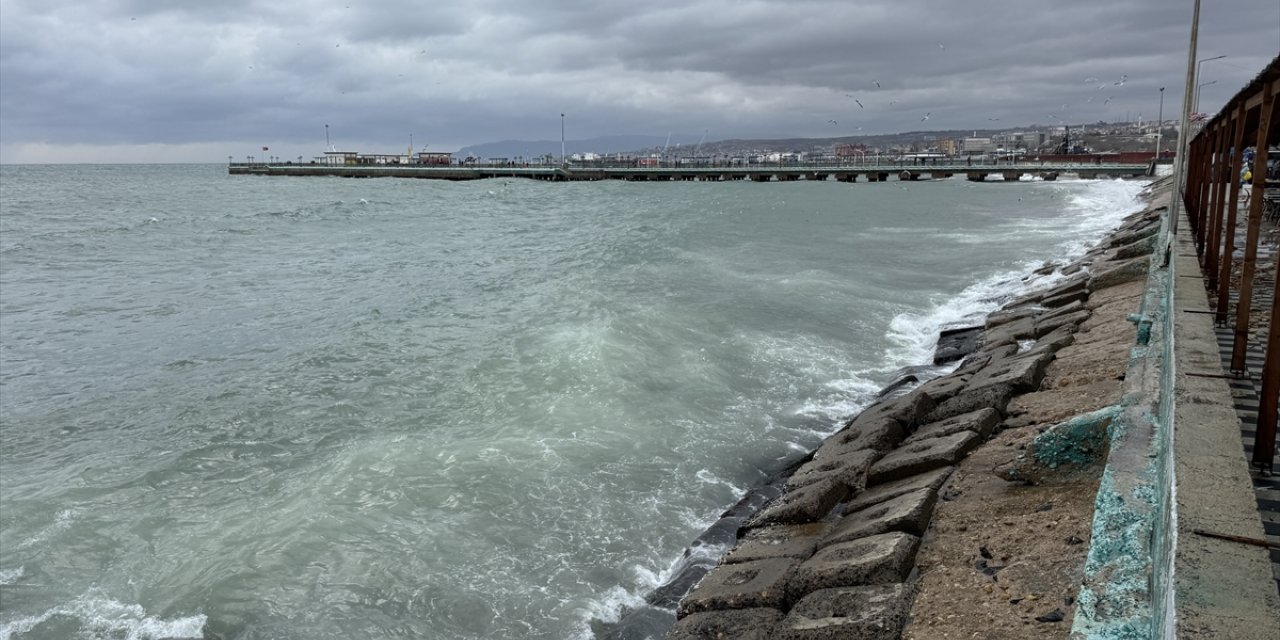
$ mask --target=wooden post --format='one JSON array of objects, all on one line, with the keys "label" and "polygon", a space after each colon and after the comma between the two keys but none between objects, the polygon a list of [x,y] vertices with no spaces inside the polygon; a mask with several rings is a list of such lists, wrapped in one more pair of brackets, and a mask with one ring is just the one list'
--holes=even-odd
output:
[{"label": "wooden post", "polygon": [[1271,119],[1274,106],[1274,97],[1267,87],[1263,92],[1263,99],[1260,110],[1256,147],[1254,171],[1246,240],[1244,261],[1238,301],[1231,364],[1231,371],[1244,371],[1248,336],[1249,317],[1252,300],[1252,288],[1255,271],[1261,221],[1266,168],[1265,159]]},{"label": "wooden post", "polygon": [[[1252,463],[1260,467],[1266,467],[1269,472],[1274,462],[1277,424],[1277,405],[1280,401],[1280,322],[1277,317],[1280,312],[1280,261],[1278,261],[1278,271],[1274,286],[1264,367],[1259,392],[1259,406]],[[1272,86],[1263,85],[1263,99],[1260,114],[1258,140],[1254,162],[1252,192],[1250,204],[1250,221],[1252,227],[1255,211],[1260,220],[1266,178],[1268,149],[1271,127],[1276,116],[1274,90],[1280,86],[1280,82],[1273,81]]]},{"label": "wooden post", "polygon": [[1224,244],[1218,280],[1218,294],[1215,317],[1215,324],[1225,326],[1227,322],[1231,274],[1234,257],[1234,246],[1240,185],[1239,177],[1243,159],[1243,141],[1247,112],[1245,106],[1245,100],[1241,102],[1234,116],[1233,147],[1234,152],[1231,160],[1229,177],[1231,186],[1227,207],[1227,218],[1224,228]]},{"label": "wooden post", "polygon": [[1215,289],[1218,275],[1217,271],[1221,246],[1222,222],[1222,211],[1227,183],[1231,183],[1229,148],[1229,118],[1222,118],[1215,127],[1215,159],[1213,173],[1212,193],[1208,215],[1208,246],[1205,257],[1204,271],[1207,276],[1207,290],[1211,291]]}]

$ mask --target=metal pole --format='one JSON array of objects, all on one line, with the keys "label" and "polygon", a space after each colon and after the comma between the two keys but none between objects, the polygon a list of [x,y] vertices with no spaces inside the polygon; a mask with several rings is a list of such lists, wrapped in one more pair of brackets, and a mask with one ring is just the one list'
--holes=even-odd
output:
[{"label": "metal pole", "polygon": [[561,156],[562,162],[562,166],[564,166],[568,163],[566,162],[565,145],[565,126],[564,122],[565,114],[561,112],[560,116],[561,118],[562,148],[562,152]]},{"label": "metal pole", "polygon": [[1200,90],[1203,86],[1207,86],[1212,85],[1217,83],[1217,80],[1204,83],[1198,84],[1196,88],[1193,110],[1194,112],[1199,113],[1198,101],[1199,101]]},{"label": "metal pole", "polygon": [[1196,80],[1196,69],[1195,65],[1201,0],[1195,0],[1190,35],[1188,54],[1187,73],[1178,143],[1179,147],[1175,162],[1174,191],[1169,212],[1170,216],[1169,233],[1171,245],[1176,234],[1183,200],[1183,185],[1187,150],[1191,141],[1188,134],[1192,96]]},{"label": "metal pole", "polygon": [[329,131],[329,125],[325,123],[326,145],[326,151],[332,150],[332,146],[330,142]]},{"label": "metal pole", "polygon": [[1163,119],[1162,115],[1163,111],[1163,98],[1165,87],[1160,87],[1160,102],[1157,129],[1157,140],[1155,160],[1158,162],[1160,156],[1163,125]]},{"label": "metal pole", "polygon": [[[1204,62],[1220,59],[1227,57],[1225,54],[1200,60],[1197,62],[1196,73],[1197,80],[1200,76],[1201,67]],[[1199,87],[1197,87],[1196,97],[1194,110],[1198,113],[1198,105]]]}]

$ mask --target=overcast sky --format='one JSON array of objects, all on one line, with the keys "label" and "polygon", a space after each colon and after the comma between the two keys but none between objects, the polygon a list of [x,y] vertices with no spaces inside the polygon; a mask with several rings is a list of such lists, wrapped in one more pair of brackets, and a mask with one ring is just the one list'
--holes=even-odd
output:
[{"label": "overcast sky", "polygon": [[[707,140],[750,137],[820,137],[935,129],[1005,127],[1155,118],[1164,85],[1164,116],[1173,120],[1181,106],[1193,0],[637,0],[423,0],[270,0],[165,1],[153,0],[0,0],[0,162],[220,162],[253,154],[311,158],[325,149],[325,124],[335,147],[363,152],[402,153],[409,145],[443,151],[502,139],[559,140],[562,112],[568,139],[625,134],[707,136]],[[1202,64],[1201,110],[1212,112],[1258,73],[1280,50],[1280,3],[1275,0],[1204,0],[1197,58],[1228,56]]]}]

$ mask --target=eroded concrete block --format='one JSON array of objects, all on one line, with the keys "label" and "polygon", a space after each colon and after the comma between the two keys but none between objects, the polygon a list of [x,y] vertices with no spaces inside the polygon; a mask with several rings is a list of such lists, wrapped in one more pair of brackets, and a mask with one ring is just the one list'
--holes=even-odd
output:
[{"label": "eroded concrete block", "polygon": [[721,561],[722,565],[774,558],[794,558],[802,561],[813,555],[817,548],[818,543],[830,529],[830,525],[826,523],[812,523],[800,525],[781,525],[750,530]]},{"label": "eroded concrete block", "polygon": [[923,417],[936,407],[936,402],[925,392],[918,388],[910,392],[879,403],[874,404],[866,409],[856,418],[855,422],[862,420],[875,420],[886,418],[896,421],[905,427],[910,428],[921,423]]},{"label": "eroded concrete block", "polygon": [[871,487],[842,505],[842,512],[851,513],[902,495],[908,493],[922,489],[928,489],[939,490],[954,469],[951,465],[898,480],[893,481]]},{"label": "eroded concrete block", "polygon": [[1054,356],[1053,352],[1046,349],[992,360],[989,364],[972,377],[964,393],[975,391],[986,385],[1008,383],[1015,392],[1028,392],[1038,389],[1048,366]]},{"label": "eroded concrete block", "polygon": [[838,521],[828,535],[819,543],[819,547],[846,542],[873,535],[893,531],[900,531],[919,536],[927,529],[937,500],[937,492],[927,488],[922,488],[865,508],[859,511],[847,514]]},{"label": "eroded concrete block", "polygon": [[965,431],[947,436],[918,441],[901,447],[887,455],[871,467],[867,480],[871,485],[907,477],[944,466],[954,465],[981,442],[980,436],[974,432]]},{"label": "eroded concrete block", "polygon": [[952,397],[966,386],[972,374],[959,374],[953,373],[949,375],[933,379],[921,385],[919,389],[933,398],[936,402],[940,403]]},{"label": "eroded concrete block", "polygon": [[908,444],[922,440],[950,435],[964,431],[971,431],[979,434],[984,441],[990,436],[994,428],[1001,420],[1000,412],[988,407],[976,411],[956,416],[937,422],[930,423],[923,426],[903,443]]},{"label": "eroded concrete block", "polygon": [[665,636],[666,640],[769,640],[774,637],[775,626],[783,619],[783,613],[777,609],[763,608],[743,609],[699,612],[683,617]]},{"label": "eroded concrete block", "polygon": [[893,640],[899,637],[908,615],[914,595],[914,588],[901,582],[876,585],[822,589],[812,592],[796,603],[786,617],[774,629],[774,638],[781,640]]},{"label": "eroded concrete block", "polygon": [[697,612],[733,609],[766,608],[785,610],[787,606],[787,585],[799,562],[792,558],[773,558],[741,563],[720,565],[710,571],[680,603],[677,613],[681,618]]},{"label": "eroded concrete block", "polygon": [[872,463],[879,459],[882,454],[874,449],[862,449],[814,459],[806,463],[794,472],[786,482],[787,491],[793,490],[813,483],[826,478],[831,478],[848,486],[852,492],[859,492],[865,487],[866,473]]},{"label": "eroded concrete block", "polygon": [[1038,338],[1046,335],[1053,331],[1065,326],[1073,326],[1077,327],[1091,316],[1092,312],[1086,309],[1081,309],[1069,313],[1048,315],[1037,319],[1036,324],[1036,337]]},{"label": "eroded concrete block", "polygon": [[1028,316],[993,327],[989,327],[984,333],[983,338],[984,348],[1013,344],[1021,340],[1034,339],[1036,331],[1036,321],[1034,317]]},{"label": "eroded concrete block", "polygon": [[976,387],[968,386],[953,397],[943,402],[932,412],[926,418],[926,422],[936,422],[984,408],[993,408],[1003,415],[1015,392],[1013,384],[1009,383],[990,383]]},{"label": "eroded concrete block", "polygon": [[787,589],[789,597],[793,602],[820,589],[901,582],[911,570],[920,541],[916,536],[900,532],[893,532],[868,537],[853,541],[828,546],[818,551],[813,557],[793,569]]},{"label": "eroded concrete block", "polygon": [[901,423],[891,418],[880,416],[864,416],[865,414],[854,419],[842,430],[825,441],[814,454],[815,460],[841,455],[860,450],[873,450],[881,452],[889,451],[902,442],[906,435],[906,431]]},{"label": "eroded concrete block", "polygon": [[790,490],[769,503],[759,512],[746,521],[742,527],[749,529],[778,524],[806,523],[819,521],[829,513],[834,506],[851,495],[852,491],[850,487],[838,478],[827,477],[805,486]]},{"label": "eroded concrete block", "polygon": [[983,327],[966,327],[945,330],[940,333],[935,349],[933,361],[934,365],[946,364],[960,359],[977,350],[981,337]]}]

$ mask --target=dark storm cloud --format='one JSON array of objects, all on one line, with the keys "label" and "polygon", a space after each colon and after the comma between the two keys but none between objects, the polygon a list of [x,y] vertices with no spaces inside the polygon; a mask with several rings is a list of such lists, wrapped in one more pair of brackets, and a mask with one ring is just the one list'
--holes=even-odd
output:
[{"label": "dark storm cloud", "polygon": [[[254,0],[202,3],[126,0],[92,3],[40,0],[0,0],[0,158],[9,162],[53,157],[63,148],[82,155],[95,149],[166,145],[200,154],[243,153],[247,145],[266,145],[309,156],[321,150],[325,123],[343,145],[366,151],[402,149],[413,132],[416,142],[443,149],[505,138],[544,139],[559,137],[559,113],[566,113],[570,139],[624,133],[712,133],[712,137],[815,136],[946,128],[1044,125],[1155,116],[1159,86],[1166,86],[1165,115],[1171,118],[1180,106],[1192,1],[1037,0],[946,3],[923,0],[805,1],[655,0],[627,3],[480,0],[454,3]],[[1280,6],[1272,0],[1241,0],[1228,7],[1204,7],[1198,57],[1229,56],[1204,66],[1202,105],[1217,105],[1244,84],[1280,49]]]}]

